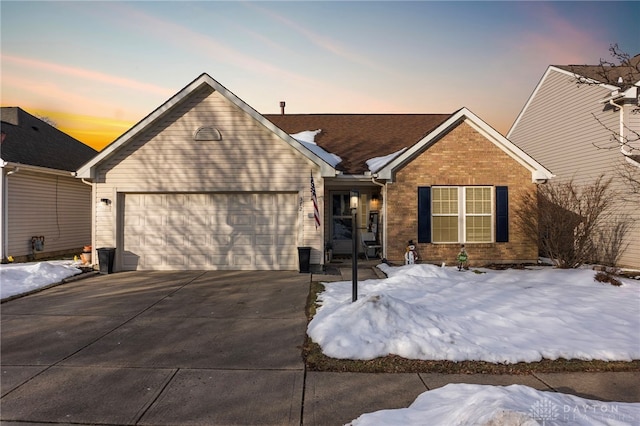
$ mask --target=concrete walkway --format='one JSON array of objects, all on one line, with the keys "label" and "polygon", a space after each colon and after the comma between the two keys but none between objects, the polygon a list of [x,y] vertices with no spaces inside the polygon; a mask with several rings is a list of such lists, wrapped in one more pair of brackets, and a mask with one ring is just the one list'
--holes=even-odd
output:
[{"label": "concrete walkway", "polygon": [[[310,279],[327,281],[350,279],[350,265],[333,270],[348,275],[313,275],[288,272],[134,272],[94,276],[1,304],[1,382],[0,419],[3,425],[47,424],[166,425],[342,425],[366,412],[407,406],[422,392],[452,383],[523,384],[542,390],[559,391],[593,399],[640,403],[640,373],[539,374],[526,376],[325,373],[305,371],[301,353],[306,327],[304,310]],[[358,275],[362,281],[376,276],[366,263]]]}]

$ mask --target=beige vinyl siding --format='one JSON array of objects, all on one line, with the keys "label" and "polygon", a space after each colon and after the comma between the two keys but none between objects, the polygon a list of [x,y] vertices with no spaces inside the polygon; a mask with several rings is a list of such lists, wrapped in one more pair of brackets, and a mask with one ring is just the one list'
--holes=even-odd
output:
[{"label": "beige vinyl siding", "polygon": [[[574,179],[575,183],[591,183],[600,175],[613,179],[613,190],[623,192],[627,189],[617,174],[623,159],[618,147],[612,139],[612,131],[618,132],[620,128],[620,114],[614,108],[600,101],[610,95],[610,90],[597,86],[577,86],[572,76],[549,68],[549,71],[514,127],[509,133],[509,139],[556,175],[555,181]],[[618,207],[637,221],[635,227],[629,237],[629,245],[619,263],[622,266],[640,268],[640,209],[622,201],[622,197],[618,197]],[[640,130],[640,118],[626,114],[630,124],[635,120],[635,128]]]},{"label": "beige vinyl siding", "polygon": [[32,255],[31,242],[32,236],[45,236],[45,251],[35,253],[40,257],[58,252],[77,250],[91,243],[91,187],[72,177],[21,171],[8,176],[8,254],[15,257]]},{"label": "beige vinyl siding", "polygon": [[[323,202],[324,189],[318,166],[309,160],[211,88],[206,86],[192,94],[128,143],[97,169],[96,203],[103,197],[114,201],[110,207],[96,206],[95,242],[97,246],[118,246],[117,225],[119,205],[125,193],[295,193],[299,209],[299,230],[296,240],[297,246],[309,246],[313,247],[311,263],[322,264],[322,229],[315,230],[313,217],[307,217],[313,210],[310,191],[310,176],[313,171],[319,203]],[[200,126],[213,126],[223,135],[220,141],[193,141],[193,135]]]},{"label": "beige vinyl siding", "polygon": [[[636,111],[639,107],[638,105],[630,104],[624,104],[624,123],[627,129],[633,129],[640,134],[640,112]],[[626,136],[632,140],[638,137],[631,134],[625,133]],[[625,130],[623,131],[627,132],[630,130]]]},{"label": "beige vinyl siding", "polygon": [[598,102],[609,94],[609,90],[596,86],[577,86],[570,75],[551,70],[514,129],[509,134],[509,139],[556,175],[558,179],[569,179],[573,177],[578,181],[588,179],[595,175],[611,171],[615,156],[604,150],[600,150],[594,145],[605,146],[610,139],[610,132],[595,119],[594,114],[606,127],[619,130],[618,114]]}]

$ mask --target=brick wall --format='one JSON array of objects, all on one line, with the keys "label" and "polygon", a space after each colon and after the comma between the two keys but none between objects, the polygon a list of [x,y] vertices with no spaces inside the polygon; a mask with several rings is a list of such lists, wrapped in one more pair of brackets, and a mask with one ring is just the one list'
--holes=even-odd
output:
[{"label": "brick wall", "polygon": [[[462,186],[475,185],[508,186],[509,194],[509,243],[481,243],[483,244],[466,243],[466,249],[469,255],[469,263],[476,266],[491,263],[515,263],[534,262],[537,258],[538,249],[536,244],[523,236],[519,230],[515,218],[514,210],[523,194],[529,191],[536,191],[536,185],[531,182],[531,172],[509,156],[469,125],[462,122],[412,161],[396,173],[394,182],[388,185],[386,202],[388,222],[387,245],[387,257],[389,261],[402,263],[408,240],[418,241],[417,204],[417,188],[421,186],[448,185]],[[459,244],[417,244],[422,262],[453,264],[460,248]]]}]

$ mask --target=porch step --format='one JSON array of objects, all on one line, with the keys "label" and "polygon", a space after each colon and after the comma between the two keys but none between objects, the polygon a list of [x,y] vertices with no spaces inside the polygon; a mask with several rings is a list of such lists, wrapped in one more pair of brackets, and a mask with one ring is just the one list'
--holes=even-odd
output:
[{"label": "porch step", "polygon": [[[375,266],[365,266],[367,267],[358,268],[358,281],[362,281],[370,279],[379,279],[384,277],[384,273],[382,277],[378,276],[375,270]],[[352,280],[352,268],[342,267],[339,268],[341,276],[343,280]]]}]

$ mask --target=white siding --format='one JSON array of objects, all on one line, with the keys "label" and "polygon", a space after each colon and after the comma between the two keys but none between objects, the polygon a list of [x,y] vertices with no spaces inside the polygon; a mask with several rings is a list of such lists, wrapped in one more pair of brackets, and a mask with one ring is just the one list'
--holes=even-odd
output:
[{"label": "white siding", "polygon": [[[119,206],[125,193],[220,193],[295,193],[300,204],[296,245],[313,247],[311,263],[322,263],[322,229],[315,230],[313,218],[307,216],[313,212],[310,191],[310,176],[313,172],[320,204],[324,190],[318,167],[208,86],[193,93],[167,114],[155,122],[102,164],[97,171],[95,247],[123,245],[117,230]],[[223,137],[220,141],[193,141],[193,135],[200,126],[212,126],[218,129]],[[102,197],[112,200],[112,206],[102,208],[98,202]],[[116,257],[116,270],[121,260]]]},{"label": "white siding", "polygon": [[[578,86],[572,76],[551,69],[522,114],[515,126],[509,133],[509,139],[556,175],[556,180],[566,180],[573,179],[577,183],[592,183],[600,174],[613,179],[614,190],[622,192],[626,189],[617,172],[623,159],[617,145],[612,139],[612,130],[618,132],[620,128],[620,113],[607,104],[602,104],[601,100],[610,95],[610,90],[596,86]],[[640,268],[640,211],[637,204],[633,205],[619,201],[619,207],[637,220],[636,225],[629,237],[630,244],[620,262],[621,266]],[[637,117],[631,117],[629,123],[634,119],[636,128],[640,129]]]},{"label": "white siding", "polygon": [[20,171],[7,177],[8,183],[8,256],[24,256],[32,254],[31,243],[32,236],[45,236],[45,251],[35,253],[40,256],[56,252],[77,250],[91,243],[91,188],[76,178],[24,171]]}]

